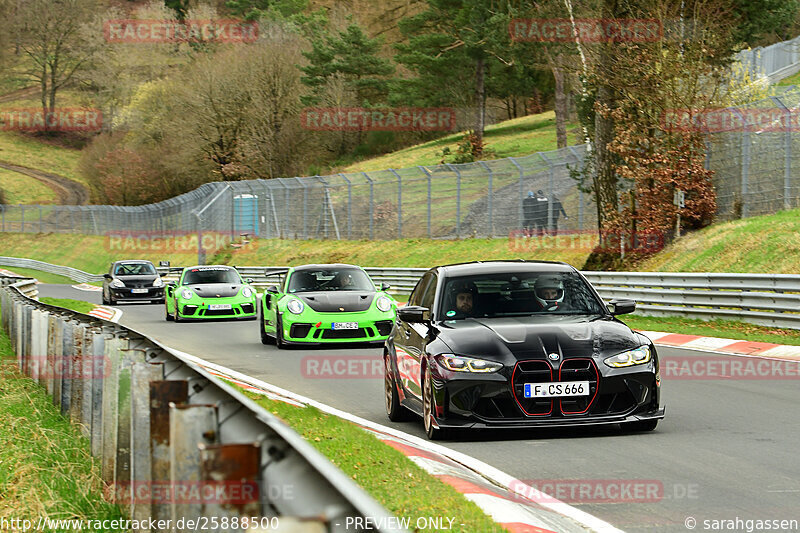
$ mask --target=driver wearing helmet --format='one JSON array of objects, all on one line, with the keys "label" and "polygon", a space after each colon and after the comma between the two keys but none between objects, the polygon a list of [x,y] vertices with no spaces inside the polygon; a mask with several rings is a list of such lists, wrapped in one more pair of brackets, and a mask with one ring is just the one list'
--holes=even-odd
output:
[{"label": "driver wearing helmet", "polygon": [[541,311],[556,311],[564,308],[564,288],[563,283],[559,277],[550,275],[543,275],[536,280],[534,291],[535,297],[541,307]]},{"label": "driver wearing helmet", "polygon": [[450,318],[457,315],[464,317],[475,316],[474,309],[477,292],[477,288],[472,281],[456,281],[451,283],[448,291],[449,299],[448,310],[445,315]]}]

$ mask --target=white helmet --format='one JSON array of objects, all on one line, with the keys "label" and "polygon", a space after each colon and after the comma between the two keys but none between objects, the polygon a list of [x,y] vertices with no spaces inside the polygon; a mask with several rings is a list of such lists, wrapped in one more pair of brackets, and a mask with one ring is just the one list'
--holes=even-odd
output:
[{"label": "white helmet", "polygon": [[[559,277],[551,275],[544,275],[536,279],[534,293],[536,299],[541,305],[543,309],[551,311],[557,309],[564,298],[564,288],[563,283]],[[546,289],[553,289],[557,290],[555,298],[544,298],[542,293]]]}]

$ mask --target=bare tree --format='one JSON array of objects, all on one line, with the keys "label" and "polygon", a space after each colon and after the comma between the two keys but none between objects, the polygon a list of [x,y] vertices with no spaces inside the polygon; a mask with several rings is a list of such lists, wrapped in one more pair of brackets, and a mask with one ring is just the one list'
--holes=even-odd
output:
[{"label": "bare tree", "polygon": [[20,45],[23,53],[29,57],[33,65],[26,75],[39,84],[42,109],[45,116],[54,111],[58,92],[73,81],[79,69],[85,66],[95,52],[95,48],[82,39],[81,30],[97,7],[95,0],[28,0],[20,6],[18,13],[18,24],[24,25],[26,31],[20,35]]}]

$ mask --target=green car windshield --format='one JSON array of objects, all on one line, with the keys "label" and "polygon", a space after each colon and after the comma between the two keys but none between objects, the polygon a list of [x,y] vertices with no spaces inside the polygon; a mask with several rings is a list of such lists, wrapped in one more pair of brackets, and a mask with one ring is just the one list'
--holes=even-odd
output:
[{"label": "green car windshield", "polygon": [[375,291],[375,286],[367,275],[362,270],[353,268],[343,268],[339,269],[306,269],[293,272],[289,279],[287,292],[292,293],[324,291]]},{"label": "green car windshield", "polygon": [[195,268],[187,271],[184,276],[183,283],[184,285],[216,283],[235,284],[241,283],[241,279],[237,271],[229,268]]}]

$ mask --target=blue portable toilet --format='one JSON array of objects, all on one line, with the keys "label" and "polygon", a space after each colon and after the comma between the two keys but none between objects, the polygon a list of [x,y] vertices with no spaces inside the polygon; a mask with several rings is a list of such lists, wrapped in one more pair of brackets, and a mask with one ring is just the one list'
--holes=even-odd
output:
[{"label": "blue portable toilet", "polygon": [[234,216],[234,231],[240,234],[247,233],[254,236],[258,235],[259,229],[258,196],[251,194],[239,194],[234,196],[233,200]]}]

